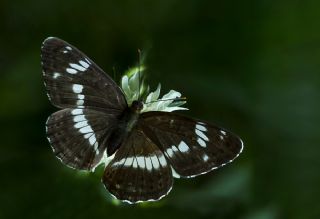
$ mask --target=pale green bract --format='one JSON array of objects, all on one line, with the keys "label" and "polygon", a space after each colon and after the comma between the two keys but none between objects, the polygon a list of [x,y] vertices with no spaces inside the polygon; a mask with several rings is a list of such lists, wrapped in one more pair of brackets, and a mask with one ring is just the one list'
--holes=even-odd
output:
[{"label": "pale green bract", "polygon": [[[140,65],[140,76],[141,80],[140,89],[140,96],[144,104],[142,112],[155,111],[159,111],[170,112],[178,110],[187,110],[189,109],[182,107],[179,107],[186,103],[186,101],[174,101],[172,99],[181,97],[181,93],[173,90],[171,90],[161,98],[159,99],[160,95],[161,85],[159,84],[157,88],[154,92],[149,92],[149,86],[144,85],[143,74],[145,67]],[[139,99],[139,92],[138,94],[139,86],[139,67],[134,67],[125,72],[125,73],[121,80],[121,87],[124,93],[127,102],[130,107],[133,101]],[[99,166],[102,162],[105,166],[114,159],[114,155],[108,158],[106,151],[105,151],[101,160],[97,166]],[[154,102],[158,100],[165,100],[170,99],[172,100]],[[94,171],[94,168],[91,170]]]},{"label": "pale green bract", "polygon": [[[128,70],[124,75],[121,80],[121,86],[126,98],[129,107],[134,100],[138,100],[139,95],[144,104],[143,110],[141,112],[155,111],[159,111],[170,112],[178,110],[189,110],[186,108],[180,106],[185,105],[186,101],[182,101],[180,100],[176,101],[173,99],[181,97],[181,93],[175,90],[171,90],[166,94],[159,99],[160,95],[161,85],[160,83],[157,88],[154,92],[149,92],[149,86],[144,85],[144,80],[141,79],[145,68],[142,64],[140,67],[140,76],[139,73],[139,67],[135,67]],[[139,88],[139,80],[140,82],[140,91]],[[160,99],[162,101],[156,101]]]}]

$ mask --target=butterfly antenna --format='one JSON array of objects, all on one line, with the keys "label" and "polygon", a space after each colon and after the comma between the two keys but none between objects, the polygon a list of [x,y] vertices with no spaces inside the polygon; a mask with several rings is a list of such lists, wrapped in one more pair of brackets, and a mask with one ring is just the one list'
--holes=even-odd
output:
[{"label": "butterfly antenna", "polygon": [[172,100],[177,101],[185,101],[188,99],[186,97],[182,97],[180,98],[176,98],[164,99],[160,99],[153,101],[151,101],[144,104],[148,104],[162,101],[168,101]]},{"label": "butterfly antenna", "polygon": [[140,88],[141,84],[141,51],[142,50],[138,49],[139,60],[138,71],[138,81],[139,79],[138,88],[138,101],[140,101],[140,92],[141,86]]}]

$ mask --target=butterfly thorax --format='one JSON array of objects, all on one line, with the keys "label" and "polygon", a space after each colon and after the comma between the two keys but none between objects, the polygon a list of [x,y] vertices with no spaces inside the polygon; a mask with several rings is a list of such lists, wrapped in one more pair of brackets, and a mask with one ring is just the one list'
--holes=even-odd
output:
[{"label": "butterfly thorax", "polygon": [[143,103],[140,101],[133,101],[131,106],[124,113],[124,117],[123,117],[125,125],[126,131],[129,132],[132,130],[132,129],[136,124],[140,113],[143,108]]},{"label": "butterfly thorax", "polygon": [[111,134],[108,140],[107,153],[109,156],[113,154],[120,147],[122,143],[131,131],[136,125],[141,111],[143,107],[143,103],[140,101],[133,101],[130,107],[127,107],[124,111],[120,116],[119,121],[114,129]]}]

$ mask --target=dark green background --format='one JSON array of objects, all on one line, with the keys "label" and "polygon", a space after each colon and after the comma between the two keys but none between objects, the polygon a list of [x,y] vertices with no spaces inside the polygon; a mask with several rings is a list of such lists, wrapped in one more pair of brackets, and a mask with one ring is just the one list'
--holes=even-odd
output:
[{"label": "dark green background", "polygon": [[[276,218],[320,218],[320,139],[319,135],[320,57],[320,1],[277,0],[213,1],[188,0],[92,1],[7,1],[1,0],[0,5],[0,133],[0,218],[207,218],[271,219]],[[146,62],[148,69],[148,82],[154,87],[161,81],[164,92],[174,88],[188,97],[189,115],[207,120],[229,129],[241,136],[245,144],[245,150],[235,162],[217,171],[192,179],[175,180],[174,188],[168,197],[157,203],[136,206],[118,205],[112,201],[100,182],[102,168],[94,173],[83,173],[69,169],[55,158],[46,139],[44,125],[47,117],[56,110],[48,101],[43,84],[40,62],[40,45],[47,36],[57,36],[80,48],[107,72],[112,75],[112,67],[116,69],[118,82],[122,72],[138,62],[137,48],[150,48]]]}]

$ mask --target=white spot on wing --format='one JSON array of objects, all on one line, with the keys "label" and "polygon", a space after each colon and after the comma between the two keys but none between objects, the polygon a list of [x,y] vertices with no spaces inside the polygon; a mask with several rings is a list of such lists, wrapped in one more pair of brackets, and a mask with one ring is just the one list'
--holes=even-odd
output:
[{"label": "white spot on wing", "polygon": [[53,77],[55,79],[56,79],[61,76],[61,74],[57,72],[54,72]]},{"label": "white spot on wing", "polygon": [[93,131],[91,127],[89,126],[88,126],[81,128],[79,131],[79,132],[84,134],[87,133],[92,133]]},{"label": "white spot on wing", "polygon": [[140,156],[136,158],[138,163],[139,167],[143,169],[145,168],[145,160],[143,156]]},{"label": "white spot on wing", "polygon": [[85,57],[86,62],[90,64],[92,63],[86,58]]},{"label": "white spot on wing", "polygon": [[76,115],[78,116],[74,116],[73,121],[76,122],[82,121],[86,120],[84,115]]},{"label": "white spot on wing", "polygon": [[175,145],[171,145],[173,146],[171,147],[174,153],[175,152],[179,152],[179,151]]},{"label": "white spot on wing", "polygon": [[71,51],[73,49],[69,46],[64,47],[66,48],[66,49]]},{"label": "white spot on wing", "polygon": [[207,160],[208,162],[209,156],[208,158],[207,154],[205,154],[201,157],[204,159],[202,160],[206,162]]},{"label": "white spot on wing", "polygon": [[74,84],[72,88],[73,92],[76,93],[82,93],[83,87],[82,85],[78,84]]},{"label": "white spot on wing", "polygon": [[85,68],[87,69],[90,65],[85,61],[81,60],[80,59],[79,64],[80,64]]},{"label": "white spot on wing", "polygon": [[99,146],[98,142],[96,142],[93,147],[96,153],[97,156],[99,153],[98,146]]},{"label": "white spot on wing", "polygon": [[78,71],[72,68],[66,68],[66,71],[71,74],[76,74]]},{"label": "white spot on wing", "polygon": [[148,171],[151,171],[152,170],[152,166],[151,159],[150,157],[146,157],[145,159],[146,163],[146,167]]},{"label": "white spot on wing", "polygon": [[178,146],[179,150],[184,153],[188,152],[189,150],[189,148],[187,144],[183,141],[182,140]]},{"label": "white spot on wing", "polygon": [[226,135],[226,132],[222,130],[220,130],[220,133],[224,135]]},{"label": "white spot on wing", "polygon": [[207,141],[209,141],[208,137],[201,131],[197,129],[196,128],[195,133],[204,140]]},{"label": "white spot on wing", "polygon": [[71,111],[71,114],[74,115],[79,115],[83,114],[83,109],[75,109]]},{"label": "white spot on wing", "polygon": [[180,178],[180,176],[171,166],[172,176],[175,178]]},{"label": "white spot on wing", "polygon": [[202,138],[198,137],[197,140],[197,141],[201,147],[206,147],[206,143]]},{"label": "white spot on wing", "polygon": [[94,149],[96,152],[97,155],[99,153],[98,146],[99,146],[97,141],[94,145]]},{"label": "white spot on wing", "polygon": [[77,94],[79,95],[77,96],[79,100],[83,100],[85,96],[81,94]]},{"label": "white spot on wing", "polygon": [[222,141],[224,138],[221,134],[219,137]]},{"label": "white spot on wing", "polygon": [[159,158],[159,161],[162,167],[163,167],[167,166],[167,162],[164,156],[161,154],[161,156],[157,158]]},{"label": "white spot on wing", "polygon": [[126,159],[123,159],[119,161],[120,166],[121,165],[125,163]]},{"label": "white spot on wing", "polygon": [[201,131],[207,131],[207,128],[204,126],[198,123],[196,126],[196,130],[197,129]]},{"label": "white spot on wing", "polygon": [[152,160],[152,164],[155,169],[158,169],[159,167],[159,162],[157,156],[152,156],[150,159]]},{"label": "white spot on wing", "polygon": [[75,123],[74,127],[78,129],[78,128],[82,128],[83,127],[88,126],[88,122],[87,121],[83,121],[81,122]]},{"label": "white spot on wing", "polygon": [[174,154],[172,149],[170,148],[169,147],[166,151],[166,152],[169,157],[173,157]]},{"label": "white spot on wing", "polygon": [[84,100],[77,100],[77,101],[76,105],[79,106],[83,106],[84,102]]},{"label": "white spot on wing", "polygon": [[116,162],[111,165],[116,167],[117,166],[121,166],[123,164],[125,164],[123,163],[127,160],[123,158],[124,159],[120,159],[122,160]]},{"label": "white spot on wing", "polygon": [[80,71],[84,72],[84,71],[87,69],[82,66],[77,64],[72,63],[68,64],[73,68]]},{"label": "white spot on wing", "polygon": [[128,167],[132,165],[133,159],[132,157],[128,157],[127,159],[126,157],[126,160],[124,164],[124,166],[128,166]]},{"label": "white spot on wing", "polygon": [[133,164],[133,166],[132,164],[133,168],[137,168],[138,166],[137,159],[134,159]]},{"label": "white spot on wing", "polygon": [[93,133],[88,133],[84,135],[84,138],[87,139],[93,135]]},{"label": "white spot on wing", "polygon": [[[97,150],[98,146],[98,142],[97,141],[96,136],[93,132],[92,128],[88,123],[88,121],[83,114],[83,110],[81,109],[75,109],[71,111],[72,116],[73,115],[75,115],[73,118],[74,124],[74,128],[79,129],[79,132],[85,134],[82,136],[86,139],[88,139],[90,145],[94,147],[95,152],[98,156],[99,152],[99,150]],[[85,97],[82,95],[78,95],[79,98],[83,99]],[[77,102],[78,105],[80,101],[82,101],[82,105],[83,104],[83,100],[79,100]]]},{"label": "white spot on wing", "polygon": [[92,145],[93,146],[96,142],[96,138],[94,134],[89,138],[89,142],[91,146]]}]

